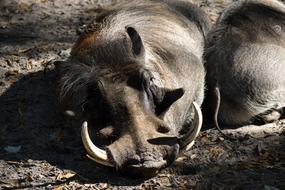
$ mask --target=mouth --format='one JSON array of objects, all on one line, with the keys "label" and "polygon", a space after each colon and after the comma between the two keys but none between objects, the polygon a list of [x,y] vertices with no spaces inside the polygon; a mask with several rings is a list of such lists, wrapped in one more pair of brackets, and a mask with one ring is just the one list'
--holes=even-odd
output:
[{"label": "mouth", "polygon": [[160,170],[161,169],[167,166],[167,161],[163,160],[161,161],[145,161],[145,162],[140,164],[130,165],[124,168],[122,172],[126,175],[127,175],[133,178],[141,177],[148,178],[155,177]]}]

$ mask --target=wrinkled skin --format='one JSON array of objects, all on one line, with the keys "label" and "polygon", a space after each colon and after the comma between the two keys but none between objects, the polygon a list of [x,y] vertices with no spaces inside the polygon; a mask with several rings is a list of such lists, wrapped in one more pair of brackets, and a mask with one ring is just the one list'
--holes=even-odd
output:
[{"label": "wrinkled skin", "polygon": [[108,160],[119,170],[134,176],[150,177],[156,174],[159,169],[165,167],[174,161],[180,150],[185,145],[177,140],[182,129],[190,130],[194,116],[192,103],[202,104],[204,93],[204,78],[205,74],[202,62],[202,58],[204,42],[204,37],[209,28],[209,21],[205,14],[197,7],[189,3],[165,1],[166,3],[151,1],[131,1],[131,3],[123,4],[113,10],[104,12],[89,26],[73,48],[70,58],[65,62],[58,64],[60,76],[60,92],[61,102],[65,106],[65,110],[69,110],[88,122],[90,129],[97,132],[96,139],[92,139],[94,144],[105,148]]},{"label": "wrinkled skin", "polygon": [[[283,3],[275,0],[252,0],[248,1],[238,1],[227,8],[222,14],[213,30],[209,33],[206,51],[207,87],[208,89],[204,106],[205,110],[209,112],[207,114],[211,121],[216,120],[221,124],[233,127],[249,124],[262,124],[277,120],[284,115],[283,110],[285,106],[285,79],[284,75],[285,67],[285,7]],[[216,112],[217,118],[213,118]]]}]

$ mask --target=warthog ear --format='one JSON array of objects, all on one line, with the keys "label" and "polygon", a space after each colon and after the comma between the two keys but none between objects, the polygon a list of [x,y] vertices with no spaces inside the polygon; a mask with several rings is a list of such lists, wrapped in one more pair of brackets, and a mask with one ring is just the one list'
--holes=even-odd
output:
[{"label": "warthog ear", "polygon": [[168,89],[163,89],[164,93],[165,91],[162,101],[157,105],[156,110],[156,114],[159,115],[160,115],[168,110],[170,106],[184,95],[184,90],[183,88],[179,88],[177,89],[172,90]]},{"label": "warthog ear", "polygon": [[132,51],[135,56],[142,56],[144,53],[144,48],[142,40],[138,32],[132,27],[126,27],[126,30],[131,40],[132,46]]}]

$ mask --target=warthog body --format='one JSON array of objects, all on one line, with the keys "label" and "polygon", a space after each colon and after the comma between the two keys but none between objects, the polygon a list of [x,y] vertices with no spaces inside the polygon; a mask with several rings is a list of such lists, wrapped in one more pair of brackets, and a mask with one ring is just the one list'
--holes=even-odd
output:
[{"label": "warthog body", "polygon": [[208,88],[205,104],[206,110],[212,107],[216,114],[218,121],[223,124],[237,126],[253,123],[259,124],[279,119],[282,115],[282,110],[285,106],[285,7],[281,2],[273,0],[247,0],[236,2],[229,6],[221,15],[216,25],[210,33],[206,50],[206,61],[207,75],[206,79]]},{"label": "warthog body", "polygon": [[[61,97],[63,103],[67,105],[67,110],[72,110],[77,115],[82,115],[85,121],[82,127],[83,143],[91,158],[102,164],[115,167],[119,170],[131,172],[138,176],[152,176],[161,168],[167,166],[175,160],[180,148],[186,147],[188,143],[192,145],[201,127],[201,115],[199,108],[204,98],[204,79],[205,75],[202,58],[204,43],[204,37],[209,27],[209,21],[205,14],[197,7],[189,3],[180,1],[132,1],[128,3],[123,3],[116,8],[103,13],[89,26],[73,48],[70,59],[59,65]],[[105,150],[101,150],[94,145],[89,138],[87,128],[87,121],[97,133],[97,140],[93,139],[95,144],[105,146]],[[179,138],[182,129],[189,131]]]}]

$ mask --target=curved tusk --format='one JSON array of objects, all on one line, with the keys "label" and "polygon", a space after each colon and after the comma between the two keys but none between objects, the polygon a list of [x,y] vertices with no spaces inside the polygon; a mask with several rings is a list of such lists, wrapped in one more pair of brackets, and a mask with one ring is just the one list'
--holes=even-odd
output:
[{"label": "curved tusk", "polygon": [[98,163],[106,166],[113,167],[115,166],[113,164],[109,162],[106,151],[103,150],[99,148],[95,145],[93,143],[90,138],[88,131],[88,124],[85,120],[85,122],[83,122],[81,129],[81,135],[83,144],[85,148],[89,155],[87,155],[89,158]]},{"label": "curved tusk", "polygon": [[192,104],[194,108],[194,120],[191,128],[180,140],[182,147],[187,147],[184,149],[188,150],[194,145],[194,141],[198,135],[201,129],[203,121],[202,114],[201,110],[199,106],[196,102],[193,102]]}]

